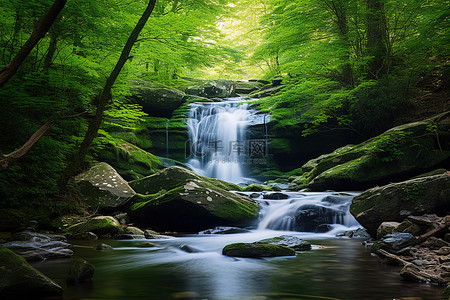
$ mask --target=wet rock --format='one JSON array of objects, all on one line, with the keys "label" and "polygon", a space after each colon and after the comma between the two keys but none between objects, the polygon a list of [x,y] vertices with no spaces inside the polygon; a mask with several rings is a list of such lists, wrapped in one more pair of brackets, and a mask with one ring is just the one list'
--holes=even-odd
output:
[{"label": "wet rock", "polygon": [[135,235],[140,235],[144,236],[144,231],[143,231],[140,229],[136,227],[131,226],[124,228],[125,233]]},{"label": "wet rock", "polygon": [[445,255],[447,256],[439,256],[439,262],[442,264],[450,262],[450,255]]},{"label": "wet rock", "polygon": [[[446,174],[426,177],[397,183],[393,183],[385,186],[372,188],[354,198],[350,208],[351,213],[355,216],[359,223],[374,237],[377,229],[383,221],[392,221],[401,222],[409,215],[417,215],[437,213],[450,210],[450,172]],[[401,206],[402,210],[397,209]]]},{"label": "wet rock", "polygon": [[5,299],[36,299],[46,297],[59,296],[63,293],[63,289],[57,284],[47,277],[29,265],[25,260],[25,259],[5,248],[1,248],[0,251],[0,298]]},{"label": "wet rock", "polygon": [[113,248],[109,245],[105,243],[100,243],[96,248],[96,250],[104,251],[107,250],[113,250]]},{"label": "wet rock", "polygon": [[85,232],[92,232],[98,235],[123,233],[123,229],[119,223],[116,219],[110,216],[99,216],[91,219],[85,222],[78,223],[67,228],[66,231],[67,232],[74,234]]},{"label": "wet rock", "polygon": [[258,198],[262,195],[259,193],[253,193],[248,196],[253,199]]},{"label": "wet rock", "polygon": [[185,252],[190,253],[194,253],[203,252],[200,250],[185,244],[178,246],[179,249]]},{"label": "wet rock", "polygon": [[275,192],[277,193],[267,193],[263,194],[263,198],[265,199],[278,200],[287,199],[290,197],[286,194],[281,193]]},{"label": "wet rock", "polygon": [[98,238],[98,236],[92,232],[82,232],[84,233],[75,234],[71,236],[71,239],[78,240],[97,240]]},{"label": "wet rock", "polygon": [[359,238],[370,239],[370,236],[364,228],[357,228],[359,229],[349,231],[345,231],[342,235],[337,235],[340,236],[344,236],[352,238]]},{"label": "wet rock", "polygon": [[23,231],[19,232],[16,232],[11,234],[10,240],[15,241],[26,241],[42,243],[45,242],[56,241],[67,242],[67,238],[65,236],[61,235],[48,234],[44,234],[28,231]]},{"label": "wet rock", "polygon": [[250,232],[250,230],[243,228],[235,227],[221,226],[217,226],[217,227],[199,232],[199,234],[228,234],[245,233]]},{"label": "wet rock", "polygon": [[333,227],[331,225],[327,224],[322,224],[318,225],[315,229],[314,232],[319,233],[325,233],[333,229]]},{"label": "wet rock", "polygon": [[383,237],[388,234],[392,234],[395,230],[400,224],[399,222],[384,222],[380,224],[380,225],[377,229],[376,239],[380,239]]},{"label": "wet rock", "polygon": [[272,238],[270,238],[261,240],[256,243],[264,244],[279,245],[280,245],[288,247],[293,249],[299,251],[311,250],[311,245],[310,243],[299,238],[294,236],[284,235],[281,236]]},{"label": "wet rock", "polygon": [[71,265],[67,278],[67,282],[70,284],[74,284],[80,282],[87,281],[91,281],[93,277],[95,269],[93,265],[82,259],[78,259]]},{"label": "wet rock", "polygon": [[241,257],[256,258],[265,257],[288,256],[295,256],[295,250],[291,248],[285,246],[279,245],[266,244],[256,243],[236,243],[225,246],[223,249],[222,252],[223,255],[235,257]]},{"label": "wet rock", "polygon": [[427,276],[427,274],[420,271],[420,268],[414,264],[410,263],[409,263],[404,266],[400,272],[400,275],[407,280],[412,281],[426,282],[430,281],[431,276]]},{"label": "wet rock", "polygon": [[245,227],[255,222],[258,217],[259,209],[258,205],[255,201],[250,199],[225,190],[207,181],[198,180],[193,180],[166,192],[162,192],[154,195],[145,196],[143,195],[136,199],[136,204],[130,207],[130,214],[133,218],[134,222],[141,227],[149,227],[164,231],[196,232],[217,226],[230,226]]},{"label": "wet rock", "polygon": [[145,242],[138,244],[137,247],[144,248],[151,248],[156,246],[156,244],[149,242]]},{"label": "wet rock", "polygon": [[225,98],[233,95],[234,91],[234,86],[232,82],[227,80],[210,80],[206,81],[200,82],[196,85],[188,87],[185,91],[186,94],[196,96],[211,98]]},{"label": "wet rock", "polygon": [[[11,241],[0,245],[1,248],[6,248],[21,256],[29,261],[35,261],[47,259],[68,258],[72,256],[73,252],[71,249],[72,245],[58,240],[54,240],[50,237],[45,235],[34,233],[25,233],[15,237],[26,239],[25,240]],[[61,239],[66,237],[61,236],[57,236],[56,239]]]},{"label": "wet rock", "polygon": [[185,168],[175,166],[169,167],[155,174],[136,180],[130,182],[130,186],[138,193],[145,195],[155,194],[163,190],[168,191],[192,181],[196,182],[199,181],[207,183],[228,191],[237,191],[242,190],[240,186],[220,180],[201,176]]},{"label": "wet rock", "polygon": [[147,239],[172,239],[173,237],[165,235],[161,235],[157,233],[154,231],[150,230],[146,230],[144,233],[144,237]]},{"label": "wet rock", "polygon": [[381,240],[382,243],[386,244],[388,248],[395,250],[398,250],[407,246],[414,238],[413,234],[407,233],[402,233],[396,232],[398,233],[389,234],[384,236]]},{"label": "wet rock", "polygon": [[255,91],[258,90],[264,86],[264,84],[260,82],[254,81],[236,81],[235,84],[235,92],[238,94],[250,94],[250,93]]},{"label": "wet rock", "polygon": [[130,85],[132,94],[131,99],[133,99],[135,103],[140,104],[143,108],[143,110],[151,116],[160,117],[170,117],[176,108],[177,109],[183,102],[184,104],[186,95],[184,92],[174,88],[165,86],[151,82],[142,80],[135,80],[130,82]]},{"label": "wet rock", "polygon": [[343,207],[343,210],[328,207],[324,206],[317,206],[305,207],[303,206],[296,211],[295,217],[296,227],[296,231],[307,232],[327,232],[333,228],[328,224],[342,223],[346,212]]},{"label": "wet rock", "polygon": [[115,169],[106,163],[102,162],[94,165],[91,169],[75,177],[75,180],[86,200],[92,207],[108,208],[110,209],[124,205],[132,198],[135,193],[133,189],[129,185],[119,174]]}]

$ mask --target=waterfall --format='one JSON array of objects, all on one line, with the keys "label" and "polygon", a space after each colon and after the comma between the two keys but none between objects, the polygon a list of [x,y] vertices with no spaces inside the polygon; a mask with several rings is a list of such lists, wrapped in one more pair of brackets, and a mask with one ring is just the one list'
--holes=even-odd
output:
[{"label": "waterfall", "polygon": [[187,121],[190,143],[190,159],[187,163],[195,172],[207,177],[216,178],[235,183],[241,183],[251,181],[248,177],[246,166],[248,162],[249,141],[246,140],[247,129],[249,125],[262,124],[264,116],[255,114],[258,112],[254,109],[250,109],[248,103],[242,102],[243,98],[231,98],[221,102],[210,102],[194,103],[190,105],[189,117]]},{"label": "waterfall", "polygon": [[271,198],[270,194],[263,194],[257,199],[260,203],[262,208],[260,222],[257,228],[261,230],[267,229],[287,231],[318,232],[326,232],[332,229],[337,223],[346,227],[358,226],[358,223],[350,213],[349,208],[352,200],[355,194],[319,193],[286,193],[287,199],[278,200],[264,199]]}]

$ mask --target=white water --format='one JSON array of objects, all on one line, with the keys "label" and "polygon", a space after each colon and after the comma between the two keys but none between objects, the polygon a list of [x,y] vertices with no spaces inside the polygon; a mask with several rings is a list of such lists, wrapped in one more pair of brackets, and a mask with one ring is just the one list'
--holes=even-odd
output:
[{"label": "white water", "polygon": [[236,183],[240,183],[252,181],[247,175],[246,165],[248,147],[246,139],[246,132],[249,125],[259,123],[265,115],[257,115],[255,109],[249,109],[248,103],[243,103],[243,98],[232,98],[222,102],[192,103],[187,121],[191,149],[190,150],[191,158],[187,163],[193,171],[207,177],[216,178],[230,182]]}]

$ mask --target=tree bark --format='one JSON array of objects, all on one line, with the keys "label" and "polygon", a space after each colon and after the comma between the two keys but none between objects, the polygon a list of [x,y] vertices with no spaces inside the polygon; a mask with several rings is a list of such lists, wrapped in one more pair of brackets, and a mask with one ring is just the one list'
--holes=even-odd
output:
[{"label": "tree bark", "polygon": [[384,11],[384,0],[366,0],[367,18],[366,33],[367,31],[366,55],[372,57],[368,66],[368,79],[377,79],[382,75],[386,73],[386,61],[387,55],[386,40],[387,36],[386,29],[386,21]]},{"label": "tree bark", "polygon": [[115,67],[106,81],[106,83],[101,93],[97,97],[97,108],[95,116],[89,124],[87,131],[78,151],[72,157],[59,180],[58,185],[60,190],[64,189],[72,176],[77,172],[84,160],[88,152],[90,146],[97,134],[103,119],[103,114],[106,109],[107,105],[111,99],[111,89],[121,70],[128,59],[132,48],[137,38],[151,14],[155,6],[156,0],[150,0],[148,5],[140,19],[130,35],[123,49],[120,57]]},{"label": "tree bark", "polygon": [[55,0],[52,6],[44,17],[41,19],[29,38],[22,47],[18,53],[13,60],[0,71],[0,87],[2,87],[17,71],[23,62],[32,50],[37,44],[45,35],[48,31],[60,12],[64,7],[67,1],[68,0]]},{"label": "tree bark", "polygon": [[36,131],[24,145],[18,149],[8,154],[4,154],[0,153],[0,170],[6,169],[9,165],[27,153],[33,146],[45,133],[50,127],[51,123],[48,121],[37,131]]}]

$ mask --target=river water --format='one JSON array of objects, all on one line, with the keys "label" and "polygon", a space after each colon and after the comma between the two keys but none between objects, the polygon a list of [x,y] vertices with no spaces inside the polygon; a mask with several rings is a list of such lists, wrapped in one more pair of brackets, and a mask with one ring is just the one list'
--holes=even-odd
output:
[{"label": "river water", "polygon": [[[199,299],[222,300],[303,299],[441,299],[442,288],[426,284],[413,283],[402,280],[399,274],[400,267],[389,266],[384,264],[361,244],[362,240],[336,237],[337,233],[357,228],[358,224],[347,211],[353,194],[331,193],[287,193],[289,199],[277,200],[264,199],[262,193],[258,199],[262,207],[260,224],[247,233],[231,234],[191,234],[166,239],[150,240],[142,239],[117,241],[113,240],[103,241],[115,247],[113,251],[98,251],[94,249],[101,241],[74,241],[75,256],[85,259],[96,267],[93,282],[72,286],[66,286],[65,280],[71,260],[51,260],[33,265],[65,288],[64,299]],[[312,243],[313,250],[298,252],[296,256],[259,259],[226,257],[220,253],[226,244],[238,242],[253,242],[266,238],[279,236],[284,234],[299,237]],[[322,233],[291,231],[300,228],[313,230],[330,219],[329,232]],[[302,227],[304,211],[316,218],[307,220],[317,227]],[[197,252],[191,253],[181,250],[184,244]],[[156,247],[142,248],[142,244],[151,241]],[[300,212],[296,218],[292,211]]]}]

